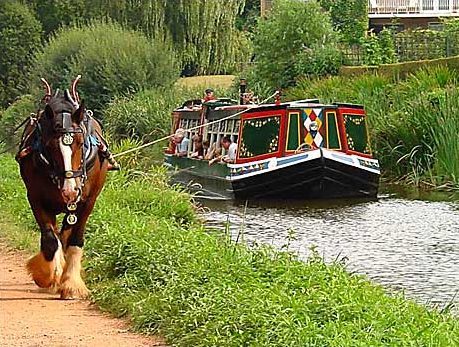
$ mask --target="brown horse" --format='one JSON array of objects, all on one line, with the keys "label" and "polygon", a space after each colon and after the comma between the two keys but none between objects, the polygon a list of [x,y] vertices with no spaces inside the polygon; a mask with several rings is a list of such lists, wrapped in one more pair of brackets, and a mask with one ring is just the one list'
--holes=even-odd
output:
[{"label": "brown horse", "polygon": [[[80,274],[85,225],[104,184],[108,165],[106,143],[102,136],[100,125],[91,116],[91,112],[85,109],[84,102],[80,102],[76,89],[79,76],[72,84],[71,93],[67,90],[63,93],[57,92],[53,95],[50,85],[43,79],[46,89],[44,100],[44,109],[39,111],[36,118],[31,118],[25,129],[17,159],[19,163],[21,175],[27,189],[27,196],[32,210],[41,232],[40,252],[27,262],[27,268],[36,284],[40,287],[53,289],[59,292],[62,299],[83,298],[89,294]],[[65,214],[61,230],[57,228],[56,215]]]}]

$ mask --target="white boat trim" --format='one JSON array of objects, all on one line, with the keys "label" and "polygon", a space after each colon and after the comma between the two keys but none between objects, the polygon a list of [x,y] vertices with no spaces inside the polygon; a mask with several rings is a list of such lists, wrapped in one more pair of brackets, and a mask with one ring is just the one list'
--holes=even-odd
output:
[{"label": "white boat trim", "polygon": [[[231,171],[241,169],[245,169],[250,170],[257,166],[263,165],[267,167],[243,174],[226,176],[226,179],[230,181],[235,181],[250,177],[267,173],[272,171],[279,170],[294,165],[313,160],[319,159],[323,156],[324,158],[371,172],[379,175],[380,173],[378,160],[359,156],[357,155],[350,155],[343,153],[322,148],[286,157],[278,158],[275,157],[242,164],[227,164]],[[366,165],[361,164],[366,162]]]}]

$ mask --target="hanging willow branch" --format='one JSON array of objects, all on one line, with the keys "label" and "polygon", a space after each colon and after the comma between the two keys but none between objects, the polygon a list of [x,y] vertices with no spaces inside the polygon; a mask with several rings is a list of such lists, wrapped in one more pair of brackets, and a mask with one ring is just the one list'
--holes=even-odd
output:
[{"label": "hanging willow branch", "polygon": [[151,37],[172,42],[183,67],[188,66],[196,69],[199,74],[226,72],[234,67],[234,63],[247,61],[250,53],[249,42],[244,33],[238,30],[235,25],[237,17],[244,10],[245,0],[114,0],[110,1],[100,0],[87,0],[88,16],[108,17],[132,28],[139,29]]}]

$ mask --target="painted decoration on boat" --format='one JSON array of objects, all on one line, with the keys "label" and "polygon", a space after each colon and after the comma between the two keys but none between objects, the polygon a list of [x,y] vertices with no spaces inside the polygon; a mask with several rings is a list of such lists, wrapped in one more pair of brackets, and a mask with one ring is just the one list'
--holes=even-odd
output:
[{"label": "painted decoration on boat", "polygon": [[371,153],[369,146],[368,140],[368,136],[365,122],[365,118],[360,115],[345,114],[343,115],[347,137],[347,142],[349,150],[362,153],[369,154]]},{"label": "painted decoration on boat", "polygon": [[239,158],[250,158],[265,154],[278,152],[279,148],[280,115],[274,116],[260,117],[243,120],[242,129],[241,144],[239,150]]},{"label": "painted decoration on boat", "polygon": [[302,113],[303,123],[306,133],[304,138],[304,142],[310,146],[318,148],[323,146],[324,138],[322,134],[321,128],[324,123],[322,108],[305,108]]}]

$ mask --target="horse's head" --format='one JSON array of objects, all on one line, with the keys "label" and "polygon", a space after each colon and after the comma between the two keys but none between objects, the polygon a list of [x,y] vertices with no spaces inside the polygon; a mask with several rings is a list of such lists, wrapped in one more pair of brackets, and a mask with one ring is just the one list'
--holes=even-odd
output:
[{"label": "horse's head", "polygon": [[84,170],[84,146],[85,136],[87,131],[83,121],[85,117],[86,110],[83,102],[79,103],[79,99],[75,89],[77,79],[72,84],[72,93],[67,90],[62,93],[58,91],[53,95],[51,88],[47,82],[43,80],[47,88],[47,93],[44,99],[46,103],[45,107],[40,116],[39,122],[41,126],[42,145],[55,175],[59,181],[59,185],[63,199],[66,204],[77,202],[80,196],[85,173]]}]

